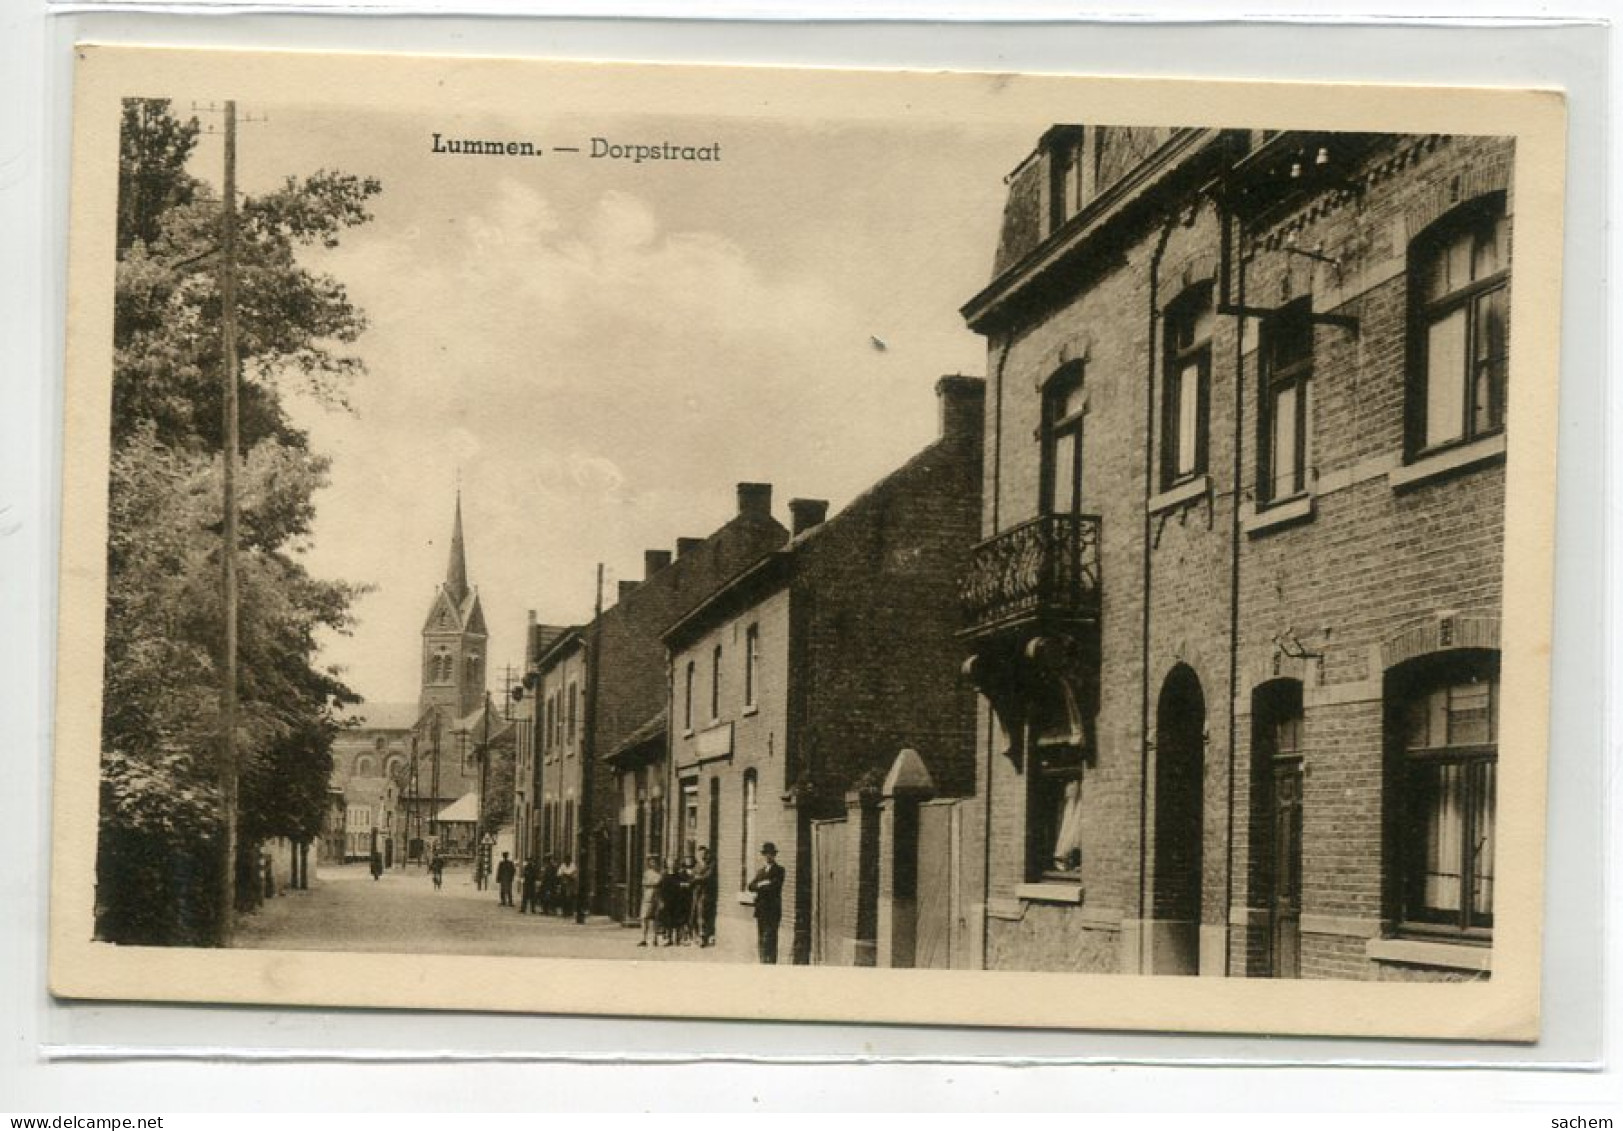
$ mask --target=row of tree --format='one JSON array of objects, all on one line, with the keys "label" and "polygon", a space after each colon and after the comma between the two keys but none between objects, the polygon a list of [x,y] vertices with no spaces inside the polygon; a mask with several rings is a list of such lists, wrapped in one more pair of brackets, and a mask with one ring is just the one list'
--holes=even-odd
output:
[{"label": "row of tree", "polygon": [[[225,840],[220,773],[224,608],[221,588],[223,411],[220,278],[221,210],[217,190],[189,170],[201,135],[197,118],[182,121],[165,100],[129,100],[124,104],[120,145],[101,795],[96,903],[98,939],[152,945],[208,945],[227,935],[230,915],[256,902],[259,884],[238,883],[237,908],[223,907],[215,881]],[[298,391],[340,408],[363,363],[346,349],[366,326],[339,280],[301,264],[301,249],[336,246],[343,232],[368,220],[377,180],[321,171],[240,201],[236,265],[240,388],[239,547],[238,875],[251,876],[263,841],[279,836],[303,844],[320,835],[339,709],[358,700],[334,671],[316,664],[318,631],[347,629],[356,586],[312,577],[300,560],[329,467],[287,415],[285,397]]]}]

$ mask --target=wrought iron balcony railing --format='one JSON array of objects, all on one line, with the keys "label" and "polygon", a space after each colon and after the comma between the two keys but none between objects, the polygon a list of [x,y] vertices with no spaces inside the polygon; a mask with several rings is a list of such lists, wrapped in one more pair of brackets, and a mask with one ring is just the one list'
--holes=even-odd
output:
[{"label": "wrought iron balcony railing", "polygon": [[978,544],[972,552],[970,565],[959,586],[968,635],[980,636],[1029,622],[1095,622],[1099,606],[1099,517],[1093,515],[1057,514],[1040,516],[1002,532]]}]

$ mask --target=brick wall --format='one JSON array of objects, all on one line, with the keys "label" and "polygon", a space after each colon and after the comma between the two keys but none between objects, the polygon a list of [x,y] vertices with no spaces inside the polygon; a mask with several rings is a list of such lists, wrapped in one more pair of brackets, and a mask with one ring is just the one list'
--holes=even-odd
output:
[{"label": "brick wall", "polygon": [[[1273,873],[1263,828],[1265,767],[1252,765],[1251,694],[1276,676],[1304,683],[1303,914],[1314,919],[1301,951],[1304,977],[1395,977],[1365,957],[1365,939],[1391,927],[1381,696],[1381,645],[1446,613],[1492,618],[1501,604],[1504,468],[1490,458],[1455,474],[1408,486],[1389,474],[1404,465],[1405,386],[1410,365],[1407,259],[1410,241],[1455,203],[1505,186],[1511,159],[1509,143],[1491,138],[1379,138],[1346,174],[1362,191],[1311,194],[1273,214],[1237,243],[1248,306],[1271,307],[1311,294],[1314,313],[1358,320],[1356,328],[1320,323],[1313,332],[1312,514],[1276,526],[1257,519],[1258,320],[1219,315],[1211,339],[1207,488],[1146,506],[1145,460],[1150,458],[1150,493],[1157,491],[1163,314],[1185,289],[1217,275],[1222,221],[1214,205],[1188,193],[1119,226],[1066,279],[987,327],[993,402],[989,408],[983,535],[1003,530],[1037,513],[1041,384],[1068,362],[1083,361],[1086,396],[1082,507],[1102,518],[1097,742],[1085,775],[1084,907],[1026,902],[1024,918],[994,917],[988,925],[990,966],[1071,969],[1089,905],[1151,916],[1177,894],[1157,872],[1156,814],[1157,702],[1170,673],[1181,664],[1194,673],[1204,700],[1199,919],[1208,927],[1202,971],[1260,974],[1268,969],[1267,932],[1259,923]],[[982,704],[977,788],[990,807],[991,899],[1013,901],[1025,874],[1025,779],[1016,764],[997,754],[1008,742]]]}]

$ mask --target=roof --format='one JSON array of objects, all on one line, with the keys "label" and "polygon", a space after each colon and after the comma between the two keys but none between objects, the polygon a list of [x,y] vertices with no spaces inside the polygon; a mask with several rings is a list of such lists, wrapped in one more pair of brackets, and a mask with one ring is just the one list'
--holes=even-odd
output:
[{"label": "roof", "polygon": [[349,710],[345,721],[353,720],[357,729],[408,731],[414,727],[421,714],[418,704],[395,702],[365,702]]},{"label": "roof", "polygon": [[475,822],[478,818],[478,796],[476,792],[469,792],[439,811],[435,818],[438,822]]},{"label": "roof", "polygon": [[582,626],[571,626],[562,630],[559,634],[537,657],[535,662],[538,670],[550,667],[571,647],[582,644]]},{"label": "roof", "polygon": [[601,758],[604,761],[611,761],[638,748],[664,738],[667,728],[667,710],[663,706],[658,712],[638,726],[621,742]]},{"label": "roof", "polygon": [[[481,745],[488,740],[492,744],[504,739],[514,728],[514,723],[491,708],[488,702],[466,715],[454,720],[450,729],[453,734],[460,732],[469,734]],[[489,714],[489,728],[486,732],[486,720],[487,710]]]}]

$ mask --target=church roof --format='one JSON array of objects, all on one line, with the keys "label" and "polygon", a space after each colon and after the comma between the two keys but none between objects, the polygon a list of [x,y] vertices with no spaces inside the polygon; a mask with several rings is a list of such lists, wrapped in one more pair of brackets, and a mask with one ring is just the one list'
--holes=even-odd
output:
[{"label": "church roof", "polygon": [[421,713],[418,704],[399,702],[365,702],[351,709],[346,716],[346,721],[354,721],[358,730],[410,730],[415,726]]},{"label": "church roof", "polygon": [[466,601],[469,591],[463,533],[460,490],[457,490],[454,521],[446,578],[444,587],[459,607]]}]

